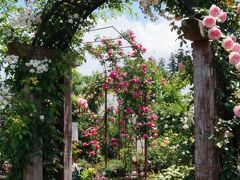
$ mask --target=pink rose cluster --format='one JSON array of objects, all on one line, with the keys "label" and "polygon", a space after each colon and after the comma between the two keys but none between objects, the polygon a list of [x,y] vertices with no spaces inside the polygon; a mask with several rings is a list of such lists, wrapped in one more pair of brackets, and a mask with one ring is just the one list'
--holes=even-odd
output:
[{"label": "pink rose cluster", "polygon": [[[223,36],[221,30],[216,26],[216,22],[218,21],[222,23],[224,23],[227,19],[227,12],[223,12],[218,6],[214,5],[210,6],[209,15],[205,16],[203,20],[203,25],[208,28],[210,28],[208,32],[208,36],[210,40],[218,40]],[[236,69],[240,72],[240,44],[237,42],[235,41],[237,40],[235,36],[227,36],[229,37],[225,37],[222,41],[222,47],[227,51],[230,53],[229,56],[229,63],[233,65],[235,65]],[[239,3],[236,11],[239,15],[240,13],[240,3]]]},{"label": "pink rose cluster", "polygon": [[83,108],[81,109],[87,110],[88,108],[88,103],[86,99],[79,97],[77,99],[77,103],[78,107]]},{"label": "pink rose cluster", "polygon": [[113,147],[117,147],[119,140],[115,138],[113,138],[111,139],[112,145]]},{"label": "pink rose cluster", "polygon": [[83,130],[82,132],[84,139],[85,137],[85,142],[81,143],[83,144],[81,145],[89,151],[88,154],[91,157],[93,157],[97,155],[97,149],[98,151],[101,147],[100,148],[100,143],[99,141],[95,139],[98,133],[97,134],[97,129],[96,127],[92,127],[87,130]]},{"label": "pink rose cluster", "polygon": [[222,35],[222,33],[220,29],[216,26],[218,20],[220,23],[224,23],[227,19],[227,12],[222,11],[218,6],[214,5],[210,6],[209,15],[205,16],[203,20],[203,25],[208,28],[209,28],[208,35],[209,39],[214,40],[219,40]]},{"label": "pink rose cluster", "polygon": [[[222,23],[224,23],[227,19],[227,13],[222,11],[220,8],[215,5],[210,6],[209,15],[205,16],[203,20],[203,25],[208,28],[209,28],[208,35],[209,39],[212,40],[218,40],[221,38],[222,34],[221,30],[216,26],[216,22],[218,21]],[[222,46],[225,50],[229,52],[229,63],[233,65],[235,65],[236,69],[240,72],[240,45],[237,41],[237,39],[236,37],[232,35],[232,36],[223,37],[225,38],[222,41]],[[240,106],[235,106],[233,110],[236,117],[240,117]],[[236,13],[239,14],[240,14],[240,2],[237,6]]]},{"label": "pink rose cluster", "polygon": [[[147,132],[144,133],[142,137],[146,139],[151,137],[156,138],[158,138],[158,132],[157,134],[158,129],[155,123],[158,118],[158,117],[155,113],[151,112],[150,108],[147,106],[142,105],[141,104],[140,109],[142,112],[142,117],[147,117],[146,118],[146,119],[146,121],[138,122],[136,124],[136,128],[139,129],[144,129],[146,130],[147,128]],[[144,119],[145,119],[145,118],[142,118]]]},{"label": "pink rose cluster", "polygon": [[129,53],[129,57],[135,57],[135,56],[137,52],[146,53],[147,49],[141,44],[136,43],[136,37],[133,32],[134,31],[128,30],[127,34],[128,34],[130,42],[131,43],[134,50],[130,52]]}]

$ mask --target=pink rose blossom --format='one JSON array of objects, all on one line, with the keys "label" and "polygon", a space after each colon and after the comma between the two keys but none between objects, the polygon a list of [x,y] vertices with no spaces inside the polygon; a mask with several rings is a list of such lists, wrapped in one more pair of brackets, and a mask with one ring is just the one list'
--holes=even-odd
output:
[{"label": "pink rose blossom", "polygon": [[219,19],[221,23],[224,23],[227,19],[227,12],[221,12],[220,16],[219,14]]},{"label": "pink rose blossom", "polygon": [[223,48],[227,50],[231,50],[232,49],[234,45],[234,40],[233,42],[232,38],[228,37],[227,38],[223,40],[222,45]]},{"label": "pink rose blossom", "polygon": [[155,127],[155,124],[153,122],[149,121],[147,122],[147,126],[151,127]]},{"label": "pink rose blossom", "polygon": [[84,109],[88,109],[88,104],[87,100],[79,97],[78,99],[77,97],[77,105],[82,108]]},{"label": "pink rose blossom", "polygon": [[141,106],[140,108],[144,113],[148,113],[149,112],[149,108],[145,106]]},{"label": "pink rose blossom", "polygon": [[144,47],[141,49],[142,53],[146,53],[147,49]]},{"label": "pink rose blossom", "polygon": [[130,51],[128,54],[129,57],[135,57],[136,56],[136,52],[134,51]]},{"label": "pink rose blossom", "polygon": [[156,133],[154,133],[153,136],[153,138],[158,138],[158,134]]},{"label": "pink rose blossom", "polygon": [[111,71],[109,75],[110,77],[114,79],[118,78],[118,76],[119,76],[117,71],[115,70],[116,71]]},{"label": "pink rose blossom", "polygon": [[102,86],[104,90],[108,90],[109,89],[109,85],[106,83],[105,82]]},{"label": "pink rose blossom", "polygon": [[137,36],[131,35],[133,36],[130,36],[131,41],[135,41],[136,37]]},{"label": "pink rose blossom", "polygon": [[141,50],[142,46],[141,44],[134,44],[133,47],[139,50]]},{"label": "pink rose blossom", "polygon": [[141,67],[142,72],[145,73],[147,72],[147,65],[146,64],[142,64]]},{"label": "pink rose blossom", "polygon": [[123,105],[124,101],[120,99],[118,100],[117,100],[119,105]]},{"label": "pink rose blossom", "polygon": [[123,46],[121,45],[123,44],[121,39],[120,38],[117,42],[119,46]]},{"label": "pink rose blossom", "polygon": [[92,156],[90,157],[95,156],[96,156],[96,152],[95,151],[91,151],[90,153],[89,151],[89,156]]},{"label": "pink rose blossom", "polygon": [[236,12],[238,13],[236,14],[240,14],[240,2],[237,6]]},{"label": "pink rose blossom", "polygon": [[240,117],[240,106],[235,106],[233,110],[236,117]]},{"label": "pink rose blossom", "polygon": [[178,66],[179,70],[183,70],[185,67],[186,66],[182,63],[179,63]]},{"label": "pink rose blossom", "polygon": [[209,14],[210,15],[214,17],[218,17],[220,15],[221,11],[221,10],[218,6],[214,5],[213,5],[210,7]]},{"label": "pink rose blossom", "polygon": [[157,119],[157,115],[155,114],[153,114],[149,116],[149,120],[152,121],[156,121]]},{"label": "pink rose blossom", "polygon": [[240,44],[238,43],[234,43],[232,50],[234,52],[240,52]]},{"label": "pink rose blossom", "polygon": [[237,63],[235,66],[238,71],[240,72],[240,63]]},{"label": "pink rose blossom", "polygon": [[98,144],[96,145],[95,146],[96,149],[100,149],[100,145]]},{"label": "pink rose blossom", "polygon": [[216,26],[216,19],[212,16],[205,16],[203,20],[203,25],[208,28],[212,28],[212,27]]},{"label": "pink rose blossom", "polygon": [[85,147],[88,146],[88,143],[84,142],[82,145]]},{"label": "pink rose blossom", "polygon": [[113,54],[113,51],[111,49],[106,53],[108,53],[108,57],[111,58]]},{"label": "pink rose blossom", "polygon": [[231,52],[229,56],[229,62],[230,64],[235,65],[240,62],[240,54],[237,52]]},{"label": "pink rose blossom", "polygon": [[143,126],[144,125],[140,122],[139,121],[136,125],[137,128],[139,128]]},{"label": "pink rose blossom", "polygon": [[143,137],[145,139],[146,139],[150,137],[146,134],[144,134]]},{"label": "pink rose blossom", "polygon": [[123,133],[121,134],[122,138],[128,138],[129,136],[129,134],[127,133]]},{"label": "pink rose blossom", "polygon": [[212,27],[214,28],[209,29],[208,34],[208,36],[210,40],[216,40],[220,39],[220,38],[222,34],[220,29],[216,27]]}]

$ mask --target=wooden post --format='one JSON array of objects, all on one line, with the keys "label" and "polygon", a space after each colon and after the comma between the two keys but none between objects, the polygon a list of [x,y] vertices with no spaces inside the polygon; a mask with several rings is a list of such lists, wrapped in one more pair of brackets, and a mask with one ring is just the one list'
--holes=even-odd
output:
[{"label": "wooden post", "polygon": [[194,77],[194,123],[195,145],[195,180],[219,180],[219,164],[217,152],[217,148],[213,142],[209,138],[210,135],[214,134],[214,128],[216,124],[216,117],[215,94],[215,83],[216,79],[215,74],[213,63],[213,55],[212,50],[210,46],[209,40],[205,37],[202,22],[196,19],[187,19],[182,22],[183,31],[186,39],[193,41],[192,45],[193,51]]},{"label": "wooden post", "polygon": [[72,88],[72,83],[71,78],[72,80],[72,75],[71,68],[69,68],[68,76],[65,76],[64,79],[64,85],[65,89],[64,96],[64,180],[72,180],[72,102],[71,98]]},{"label": "wooden post", "polygon": [[147,179],[148,165],[148,137],[147,139],[146,137],[144,142],[145,142],[144,146],[145,144],[144,148],[145,162],[144,167],[145,165],[144,172],[144,176],[145,180]]},{"label": "wooden post", "polygon": [[[72,180],[72,102],[71,98],[72,88],[72,84],[71,80],[72,76],[71,67],[69,67],[68,74],[64,78],[64,85],[65,89],[64,96],[64,180]],[[58,52],[56,50],[52,50],[45,48],[38,47],[25,44],[17,43],[9,43],[8,46],[8,54],[16,55],[21,57],[34,58],[38,58],[42,59],[46,57],[54,60],[57,56]],[[30,164],[27,164],[24,168],[24,175],[23,180],[43,180],[43,168],[42,155],[42,151],[41,147],[33,147],[35,153],[31,153],[27,156],[29,157]],[[29,97],[37,106],[38,101],[33,95],[29,95]],[[40,137],[34,137],[40,141],[42,141]]]},{"label": "wooden post", "polygon": [[[26,180],[30,180],[34,179],[39,180],[43,180],[43,156],[42,147],[43,143],[42,141],[42,137],[37,136],[35,132],[32,132],[34,139],[38,139],[39,143],[38,145],[34,145],[32,148],[32,153],[29,153],[27,156],[29,160],[28,164],[24,167],[23,179]],[[35,103],[37,109],[40,109],[40,104],[39,99],[32,94],[29,94],[28,97],[29,100]],[[25,87],[25,90],[29,89],[27,88],[29,87]]]}]

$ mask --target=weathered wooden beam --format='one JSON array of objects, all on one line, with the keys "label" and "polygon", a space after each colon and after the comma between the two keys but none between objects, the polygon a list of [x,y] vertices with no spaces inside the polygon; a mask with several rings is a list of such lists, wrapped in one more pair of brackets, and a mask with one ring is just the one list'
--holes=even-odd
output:
[{"label": "weathered wooden beam", "polygon": [[203,27],[202,21],[201,21],[197,19],[184,19],[182,22],[182,28],[184,35],[185,38],[191,41],[198,41],[207,40],[207,38],[205,34],[204,25]]},{"label": "weathered wooden beam", "polygon": [[30,58],[45,59],[43,58],[53,59],[57,57],[58,53],[56,50],[53,50],[45,48],[35,46],[27,45],[29,44],[24,44],[17,42],[12,42],[7,45],[8,50],[8,54],[15,55],[17,56]]},{"label": "weathered wooden beam", "polygon": [[219,162],[217,152],[217,148],[215,144],[208,137],[215,133],[216,117],[215,90],[216,79],[214,66],[213,65],[213,53],[209,42],[204,33],[204,29],[202,25],[201,21],[195,19],[183,20],[183,27],[185,38],[192,41],[193,54],[194,74],[194,123],[195,145],[195,180],[219,180]]}]

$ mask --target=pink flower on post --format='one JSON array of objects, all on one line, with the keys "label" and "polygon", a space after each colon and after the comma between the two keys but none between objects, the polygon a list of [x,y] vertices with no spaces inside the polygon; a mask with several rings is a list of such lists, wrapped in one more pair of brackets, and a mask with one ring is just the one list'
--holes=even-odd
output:
[{"label": "pink flower on post", "polygon": [[227,12],[221,12],[221,13],[218,18],[219,18],[220,22],[223,23],[227,20],[227,14],[228,16]]},{"label": "pink flower on post", "polygon": [[232,50],[234,52],[240,52],[240,44],[238,43],[234,43]]},{"label": "pink flower on post", "polygon": [[234,42],[231,37],[227,37],[227,38],[223,40],[222,45],[222,47],[226,50],[231,50],[234,46]]},{"label": "pink flower on post", "polygon": [[240,117],[240,106],[235,106],[233,110],[236,117]]},{"label": "pink flower on post", "polygon": [[216,26],[216,19],[212,16],[205,16],[203,20],[203,25],[208,28],[212,28],[212,27]]},{"label": "pink flower on post", "polygon": [[222,34],[220,29],[216,27],[212,27],[214,28],[209,29],[208,34],[208,36],[210,40],[216,40],[220,39],[220,38]]},{"label": "pink flower on post", "polygon": [[230,64],[235,65],[239,63],[240,61],[240,54],[237,52],[231,52],[229,56],[229,62]]},{"label": "pink flower on post", "polygon": [[218,17],[220,15],[221,11],[221,10],[218,6],[214,5],[213,5],[210,7],[209,14],[210,15],[214,17]]}]

